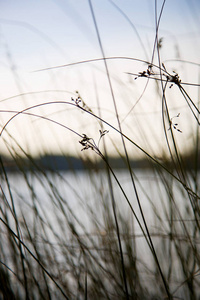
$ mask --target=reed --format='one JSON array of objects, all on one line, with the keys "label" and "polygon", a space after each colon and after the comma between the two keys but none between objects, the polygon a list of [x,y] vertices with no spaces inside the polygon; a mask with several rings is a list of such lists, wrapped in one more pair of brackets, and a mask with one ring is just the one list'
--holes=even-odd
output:
[{"label": "reed", "polygon": [[[0,298],[5,299],[162,299],[198,299],[200,294],[199,272],[200,268],[199,241],[200,217],[199,196],[199,105],[187,90],[188,85],[192,89],[198,88],[200,84],[191,82],[182,82],[178,73],[169,71],[161,59],[162,40],[159,36],[159,28],[166,1],[163,1],[159,16],[157,16],[157,1],[155,1],[155,19],[156,27],[153,51],[149,56],[145,48],[146,60],[128,57],[106,57],[92,0],[88,2],[98,42],[102,57],[61,66],[57,66],[50,69],[102,62],[105,69],[105,73],[113,103],[113,119],[105,119],[96,89],[96,109],[92,107],[76,92],[74,96],[66,100],[44,101],[20,110],[1,110],[1,113],[11,113],[12,117],[1,126],[0,138],[9,152],[9,160],[1,154],[0,161],[1,166],[0,245]],[[143,93],[125,117],[120,114],[115,94],[115,87],[109,65],[110,61],[124,61],[141,63],[144,68],[136,73],[129,73],[137,82],[145,80],[147,86],[150,81],[155,83],[155,97],[159,97],[161,109],[160,117],[167,150],[159,158],[154,155],[151,146],[144,147],[126,131],[125,119],[132,114],[134,108],[143,97]],[[81,170],[77,170],[67,152],[61,151],[62,156],[67,161],[68,171],[58,170],[55,163],[43,164],[43,160],[35,157],[21,145],[9,129],[10,125],[21,117],[26,117],[46,123],[74,136],[73,142],[79,147],[78,154]],[[171,89],[177,89],[194,121],[193,146],[188,155],[182,152],[176,136],[185,133],[179,125],[181,116],[179,112],[173,115],[169,103]],[[42,114],[39,109],[47,110],[50,106],[83,116],[83,122],[91,122],[98,131],[94,136],[83,129],[77,130],[76,126],[69,126],[52,115]],[[139,152],[145,162],[145,168],[138,169],[132,165],[132,152]],[[109,152],[108,139],[112,142],[122,169],[116,169]],[[125,18],[136,33],[143,48],[143,43],[134,26],[125,14],[113,1],[109,1]],[[141,127],[141,134],[147,142],[144,131]],[[112,135],[120,138],[116,141],[112,139]],[[12,168],[8,169],[11,162]]]}]

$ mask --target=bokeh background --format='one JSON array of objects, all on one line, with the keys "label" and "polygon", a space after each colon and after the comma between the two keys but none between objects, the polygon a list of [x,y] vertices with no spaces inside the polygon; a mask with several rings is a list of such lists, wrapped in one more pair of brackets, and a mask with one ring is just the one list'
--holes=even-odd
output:
[{"label": "bokeh background", "polygon": [[[103,58],[88,1],[82,0],[73,1],[67,0],[42,1],[8,0],[0,2],[0,76],[1,80],[0,99],[0,124],[2,128],[15,113],[22,110],[35,105],[55,101],[64,101],[71,102],[71,97],[75,98],[79,94],[90,109],[96,114],[117,127],[117,122],[111,93],[106,74],[104,60],[85,62],[84,61]],[[159,83],[142,77],[135,80],[136,75],[131,75],[126,73],[137,74],[147,69],[147,64],[141,61],[151,62],[155,40],[156,28],[156,22],[159,18],[163,2],[157,0],[155,10],[155,1],[149,0],[135,1],[109,0],[93,1],[93,8],[103,48],[106,58],[116,57],[107,61],[113,88],[123,132],[144,149],[156,156],[161,156],[167,151],[162,122],[161,105],[161,89]],[[196,0],[166,0],[159,25],[158,36],[160,43],[160,59],[170,74],[178,73],[182,82],[191,83],[199,83],[200,49],[200,2]],[[41,118],[19,114],[8,124],[2,134],[1,143],[1,153],[9,153],[8,149],[14,149],[20,152],[19,145],[24,149],[34,155],[66,153],[72,155],[80,154],[79,138],[68,130]],[[100,125],[95,118],[81,112],[77,109],[68,104],[61,104],[55,103],[28,110],[28,112],[49,118],[63,124],[81,134],[86,134],[98,142]],[[178,119],[174,119],[182,133],[175,132],[176,138],[182,150],[188,152],[192,148],[194,128],[193,117],[177,87],[167,88],[167,96],[171,119],[180,114]],[[106,125],[105,127],[110,132],[105,137],[111,155],[116,155],[116,147],[120,152],[120,135]],[[198,104],[199,90],[197,86],[184,86],[194,102]],[[141,154],[131,146],[130,155],[135,157]],[[158,59],[156,51],[152,62],[158,65]]]}]

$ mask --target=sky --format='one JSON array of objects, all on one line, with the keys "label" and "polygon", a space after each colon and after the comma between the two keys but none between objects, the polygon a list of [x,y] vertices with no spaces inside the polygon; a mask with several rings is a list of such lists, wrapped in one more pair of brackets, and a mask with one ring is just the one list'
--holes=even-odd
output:
[{"label": "sky", "polygon": [[[75,99],[78,94],[93,112],[117,128],[118,126],[112,94],[103,60],[80,63],[88,60],[99,59],[103,57],[96,30],[89,1],[85,0],[33,0],[0,0],[0,76],[1,80],[0,99],[0,126],[3,130],[0,142],[1,152],[29,152],[34,155],[65,153],[71,155],[81,155],[80,135],[85,134],[93,139],[98,145],[100,124],[97,119],[73,106],[71,98]],[[161,87],[158,82],[141,77],[135,80],[136,75],[131,75],[127,73],[137,74],[146,70],[148,66],[143,61],[151,62],[156,32],[156,10],[158,19],[163,4],[163,9],[159,25],[158,36],[161,45],[160,58],[169,73],[177,72],[183,82],[199,83],[200,45],[200,2],[196,0],[157,0],[93,0],[91,2],[104,54],[107,58],[116,57],[107,61],[108,68],[117,109],[123,132],[146,151],[152,152],[156,156],[160,156],[167,150],[162,121],[162,106]],[[173,85],[166,93],[171,118],[180,131],[175,130],[175,137],[182,150],[187,151],[193,144],[196,122],[185,100],[181,95],[177,87]],[[104,123],[104,129],[109,131],[104,138],[110,152],[114,154],[122,150],[120,134]],[[195,103],[198,104],[199,90],[196,86],[184,86]],[[132,157],[142,154],[139,150],[127,141],[127,146]],[[29,114],[19,114],[6,124],[16,113],[25,109]],[[157,51],[152,62],[158,65]]]}]

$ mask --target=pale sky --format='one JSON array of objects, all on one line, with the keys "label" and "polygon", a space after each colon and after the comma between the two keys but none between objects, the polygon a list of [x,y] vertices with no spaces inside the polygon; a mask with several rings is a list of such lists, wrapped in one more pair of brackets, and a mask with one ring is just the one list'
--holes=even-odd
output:
[{"label": "pale sky", "polygon": [[[66,101],[71,102],[71,97],[75,97],[75,91],[79,91],[86,104],[97,114],[99,104],[102,117],[113,125],[117,127],[112,97],[107,78],[103,61],[93,62],[42,71],[39,70],[102,57],[88,0],[42,0],[38,1],[32,0],[0,0],[0,76],[1,80],[0,99],[0,123],[1,129],[14,114],[6,111],[20,111],[34,105],[54,101]],[[136,79],[126,73],[137,73],[146,70],[147,64],[128,59],[107,60],[114,93],[123,130],[135,143],[158,156],[166,149],[162,124],[161,107],[161,98],[158,94],[158,88],[153,80],[149,81],[146,91],[129,115],[127,114],[140,97],[147,81],[145,77]],[[141,0],[93,0],[92,3],[101,40],[106,57],[124,57],[151,61],[155,36],[155,3],[157,3],[157,11],[159,15],[163,1]],[[200,64],[200,0],[166,0],[161,18],[158,37],[163,39],[160,51],[161,60],[171,74],[175,70],[183,82],[199,83],[199,66],[177,61],[182,60]],[[1,137],[1,151],[5,151],[6,147],[20,151],[19,145],[27,151],[36,154],[65,152],[69,154],[79,154],[81,149],[78,136],[61,127],[46,120],[32,116],[18,115],[7,126]],[[100,126],[95,118],[83,113],[67,104],[53,103],[29,110],[28,112],[49,118],[66,126],[81,134],[86,134],[98,143]],[[193,117],[176,86],[167,90],[167,99],[170,110],[170,118],[180,113],[177,123],[183,133],[175,132],[176,137],[181,147],[187,150],[193,142],[193,134],[196,122],[192,122]],[[114,130],[105,125],[105,129],[110,130],[105,139],[110,152],[115,153],[115,147],[120,147],[121,140]],[[186,89],[196,104],[198,101],[198,87],[187,86]],[[132,155],[137,155],[133,146],[127,144]],[[158,63],[156,53],[154,63]]]}]

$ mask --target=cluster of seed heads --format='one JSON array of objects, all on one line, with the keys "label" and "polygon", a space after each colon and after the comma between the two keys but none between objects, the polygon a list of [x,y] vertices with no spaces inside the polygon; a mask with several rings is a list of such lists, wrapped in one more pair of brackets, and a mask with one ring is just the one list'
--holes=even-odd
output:
[{"label": "cluster of seed heads", "polygon": [[[81,151],[90,149],[94,151],[98,154],[100,154],[99,147],[98,147],[93,139],[88,137],[86,134],[82,134],[82,139],[78,142],[84,147],[81,150]],[[100,140],[103,136],[109,132],[108,130],[99,130],[100,135],[99,142]]]},{"label": "cluster of seed heads", "polygon": [[155,74],[152,69],[154,67],[150,64],[149,63],[147,70],[142,72],[139,72],[139,74],[136,78],[135,76],[135,80],[139,77],[148,77],[152,75],[156,75]]},{"label": "cluster of seed heads", "polygon": [[180,114],[179,112],[178,114],[170,119],[170,126],[168,130],[171,130],[173,128],[177,131],[181,133],[183,132],[177,127],[178,125],[178,123],[173,123],[173,119],[176,118],[177,118],[181,115]]},{"label": "cluster of seed heads", "polygon": [[74,102],[76,106],[81,106],[79,105],[82,101],[79,95],[78,97],[74,99],[75,98],[71,97],[71,101],[73,101]]},{"label": "cluster of seed heads", "polygon": [[74,99],[75,98],[71,97],[71,102],[72,100],[77,107],[78,105],[78,107],[90,112],[92,112],[91,108],[87,106],[87,105],[79,94],[78,90],[77,92],[76,90],[77,97]]},{"label": "cluster of seed heads", "polygon": [[81,141],[78,142],[84,147],[81,149],[81,151],[89,149],[94,150],[94,141],[85,134],[82,134],[82,138]]},{"label": "cluster of seed heads", "polygon": [[[181,80],[177,72],[173,71],[174,74],[172,75],[168,73],[164,64],[162,62],[162,66],[164,70],[164,73],[163,71],[162,76],[164,76],[167,82],[171,82],[171,85],[168,87],[170,88],[175,84],[179,86],[180,86],[181,82]],[[136,75],[135,80],[139,77],[147,77],[147,78],[151,76],[156,76],[161,75],[156,73],[153,71],[153,67],[150,63],[146,71],[139,72],[137,76]],[[157,79],[159,78],[154,78]]]}]

